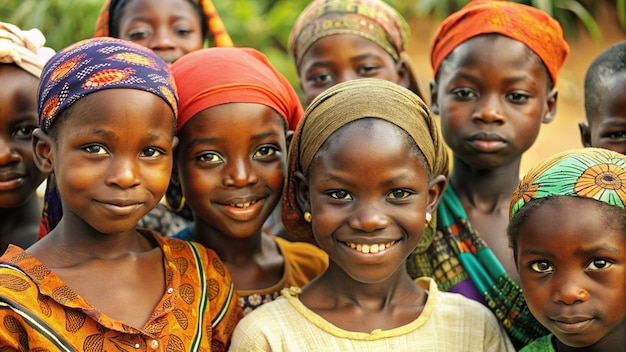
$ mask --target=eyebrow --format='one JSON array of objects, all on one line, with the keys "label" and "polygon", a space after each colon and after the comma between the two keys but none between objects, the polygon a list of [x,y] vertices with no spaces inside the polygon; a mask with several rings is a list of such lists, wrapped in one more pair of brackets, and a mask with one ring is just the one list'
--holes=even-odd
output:
[{"label": "eyebrow", "polygon": [[580,249],[576,250],[574,253],[579,256],[587,256],[595,254],[599,252],[607,252],[613,254],[617,254],[621,252],[622,252],[619,248],[612,246],[605,245],[601,245],[599,246],[595,246],[590,248]]}]

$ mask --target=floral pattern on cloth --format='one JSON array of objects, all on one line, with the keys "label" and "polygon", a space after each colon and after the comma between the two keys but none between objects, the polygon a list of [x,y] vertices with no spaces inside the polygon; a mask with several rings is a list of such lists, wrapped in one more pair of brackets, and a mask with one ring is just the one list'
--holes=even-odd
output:
[{"label": "floral pattern on cloth", "polygon": [[574,196],[595,199],[622,208],[626,208],[626,156],[609,150],[598,148],[586,148],[567,151],[557,154],[532,168],[522,180],[512,199],[510,209],[511,218],[526,204],[534,199],[552,196]]},{"label": "floral pattern on cloth", "polygon": [[90,352],[113,351],[226,351],[235,326],[242,316],[230,277],[226,268],[214,252],[201,246],[159,236],[150,231],[141,232],[158,244],[163,252],[166,289],[161,300],[155,308],[149,320],[141,330],[109,317],[87,302],[63,282],[55,273],[34,257],[19,247],[11,246],[0,258],[0,308],[0,346],[0,350],[23,351],[81,351]]}]

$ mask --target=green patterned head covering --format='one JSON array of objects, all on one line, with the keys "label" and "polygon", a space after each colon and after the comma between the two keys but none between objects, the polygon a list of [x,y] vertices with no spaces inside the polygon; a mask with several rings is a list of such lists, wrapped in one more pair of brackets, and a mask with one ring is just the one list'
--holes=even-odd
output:
[{"label": "green patterned head covering", "polygon": [[513,196],[510,208],[510,219],[524,206],[535,199],[553,196],[574,196],[595,199],[622,208],[626,208],[626,156],[609,150],[597,148],[585,148],[572,150],[556,154],[537,165],[523,178]]}]

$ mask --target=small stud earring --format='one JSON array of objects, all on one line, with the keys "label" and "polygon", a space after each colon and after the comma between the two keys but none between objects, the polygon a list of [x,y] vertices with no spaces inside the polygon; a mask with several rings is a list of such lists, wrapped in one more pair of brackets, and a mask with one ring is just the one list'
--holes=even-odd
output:
[{"label": "small stud earring", "polygon": [[427,212],[425,216],[425,223],[427,227],[430,223],[432,219],[432,216],[430,212]]},{"label": "small stud earring", "polygon": [[310,212],[306,211],[307,212],[304,212],[303,216],[305,221],[309,223],[311,223],[312,219],[312,214]]}]

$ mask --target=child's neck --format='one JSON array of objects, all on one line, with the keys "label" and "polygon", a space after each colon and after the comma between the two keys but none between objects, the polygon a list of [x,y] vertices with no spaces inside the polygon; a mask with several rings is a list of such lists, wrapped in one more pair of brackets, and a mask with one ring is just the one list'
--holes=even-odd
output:
[{"label": "child's neck", "polygon": [[1,213],[0,222],[0,253],[3,253],[10,243],[25,249],[35,242],[37,239],[43,204],[36,195],[32,195],[27,202],[20,207],[16,208],[4,208],[0,209]]},{"label": "child's neck", "polygon": [[519,185],[520,159],[498,168],[481,170],[472,167],[455,156],[454,161],[454,167],[450,176],[450,182],[456,194],[464,205],[486,213],[492,212],[496,212],[503,207],[508,211],[508,207],[511,195]]},{"label": "child's neck", "polygon": [[506,234],[509,219],[508,215],[511,197],[520,182],[519,173],[520,167],[519,158],[515,161],[499,168],[483,170],[476,169],[455,157],[454,167],[450,176],[450,184],[460,201],[471,224],[480,234],[503,265],[507,273],[514,281],[519,282],[519,278]]},{"label": "child's neck", "polygon": [[94,260],[107,261],[113,261],[126,256],[150,251],[158,246],[153,240],[142,235],[134,227],[118,233],[100,233],[86,222],[70,212],[65,212],[60,222],[50,233],[27,250],[47,266],[53,269],[60,268],[75,267]]},{"label": "child's neck", "polygon": [[211,226],[199,219],[194,219],[194,222],[190,230],[192,235],[193,240],[215,251],[223,262],[228,263],[242,264],[250,261],[252,257],[262,252],[263,235],[261,229],[250,236],[238,238],[221,233]]},{"label": "child's neck", "polygon": [[237,238],[220,233],[202,222],[196,220],[191,230],[193,240],[215,251],[229,270],[235,287],[239,291],[259,290],[269,288],[278,283],[283,277],[285,266],[284,258],[280,252],[274,239],[269,235],[259,231],[251,236],[242,238]]},{"label": "child's neck", "polygon": [[427,298],[426,292],[413,281],[403,267],[398,270],[385,280],[374,284],[355,281],[333,262],[330,261],[328,270],[304,287],[300,298],[304,305],[334,325],[344,330],[369,333],[377,329],[388,330],[408,324],[419,317]]}]

